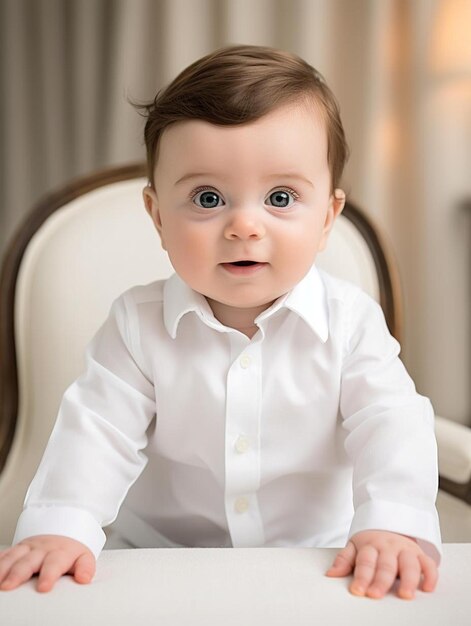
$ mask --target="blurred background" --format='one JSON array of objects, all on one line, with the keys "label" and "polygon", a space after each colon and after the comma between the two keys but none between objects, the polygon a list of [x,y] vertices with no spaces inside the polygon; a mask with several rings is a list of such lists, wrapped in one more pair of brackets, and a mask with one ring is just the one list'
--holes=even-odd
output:
[{"label": "blurred background", "polygon": [[471,354],[471,0],[0,0],[0,250],[2,254],[20,222],[41,196],[75,178],[108,166],[144,161],[143,120],[126,100],[149,100],[183,68],[206,53],[227,44],[246,43],[279,47],[299,54],[322,73],[338,98],[351,153],[343,181],[349,195],[381,228],[398,262],[405,298],[404,339],[402,357],[420,392],[430,397],[437,413],[470,426]]}]

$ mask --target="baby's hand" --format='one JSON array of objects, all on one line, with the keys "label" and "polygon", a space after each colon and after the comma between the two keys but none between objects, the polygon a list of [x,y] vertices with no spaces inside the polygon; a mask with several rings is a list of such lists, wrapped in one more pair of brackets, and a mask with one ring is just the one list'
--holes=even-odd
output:
[{"label": "baby's hand", "polygon": [[51,590],[58,579],[64,574],[72,574],[77,582],[83,584],[91,582],[96,570],[96,560],[92,552],[83,544],[73,539],[64,536],[54,535],[37,535],[26,539],[6,550],[0,552],[0,590],[12,590],[31,578],[34,574],[39,573],[39,578],[36,590],[42,592],[47,592]]},{"label": "baby's hand", "polygon": [[413,599],[423,573],[422,590],[430,592],[434,590],[438,579],[438,572],[437,565],[431,557],[427,556],[413,539],[393,532],[373,530],[360,532],[352,536],[346,547],[339,552],[331,568],[326,572],[326,576],[337,577],[342,577],[354,572],[354,577],[349,589],[352,594],[378,599],[383,597],[394,584],[397,576],[401,579],[398,589],[398,596],[403,599]]}]

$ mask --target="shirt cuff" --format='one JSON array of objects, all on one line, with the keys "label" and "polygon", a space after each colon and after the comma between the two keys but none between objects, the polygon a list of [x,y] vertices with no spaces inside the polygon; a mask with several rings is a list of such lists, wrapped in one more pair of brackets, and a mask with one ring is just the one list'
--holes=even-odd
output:
[{"label": "shirt cuff", "polygon": [[106,535],[94,517],[86,510],[73,507],[53,505],[45,506],[30,506],[24,509],[19,518],[13,540],[13,545],[29,537],[45,534],[50,534],[66,536],[81,542],[89,548],[97,559],[106,541]]},{"label": "shirt cuff", "polygon": [[364,503],[358,507],[355,513],[349,533],[348,538],[359,532],[369,530],[383,530],[397,533],[413,537],[425,553],[432,558],[439,565],[441,560],[442,552],[439,522],[436,510],[430,511],[415,508],[411,506],[395,502],[372,500]]}]

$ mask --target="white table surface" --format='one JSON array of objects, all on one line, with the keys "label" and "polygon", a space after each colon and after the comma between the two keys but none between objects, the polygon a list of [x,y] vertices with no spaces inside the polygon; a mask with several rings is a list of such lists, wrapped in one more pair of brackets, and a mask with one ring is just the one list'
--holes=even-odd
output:
[{"label": "white table surface", "polygon": [[284,549],[280,548],[242,549],[145,549],[104,551],[99,558],[96,577],[90,585],[79,585],[69,576],[63,577],[50,594],[41,594],[35,591],[36,578],[14,591],[0,592],[0,625],[5,626],[96,626],[147,625],[236,626],[293,626],[377,624],[383,626],[469,626],[471,622],[471,544],[445,544],[438,586],[434,593],[418,592],[414,601],[401,600],[391,593],[381,600],[354,597],[347,590],[349,578],[333,579],[324,576],[336,553],[337,549]]}]

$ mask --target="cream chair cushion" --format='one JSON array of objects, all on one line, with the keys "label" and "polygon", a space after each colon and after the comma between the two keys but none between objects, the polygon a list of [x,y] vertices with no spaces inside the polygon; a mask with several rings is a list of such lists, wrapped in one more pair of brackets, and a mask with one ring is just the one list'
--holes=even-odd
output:
[{"label": "cream chair cushion", "polygon": [[35,472],[52,429],[64,389],[80,374],[84,364],[84,348],[107,315],[113,299],[133,284],[144,284],[171,274],[172,268],[167,256],[161,247],[157,232],[145,210],[141,193],[146,181],[141,178],[104,186],[74,200],[52,214],[31,240],[22,262],[16,292],[15,315],[20,405],[15,439],[5,468],[0,478],[0,544],[11,541],[27,488]]},{"label": "cream chair cushion", "polygon": [[444,476],[455,483],[462,484],[468,483],[471,478],[471,429],[459,423],[457,423],[443,417],[435,415],[435,432],[437,440],[439,444],[438,456],[440,475]]}]

